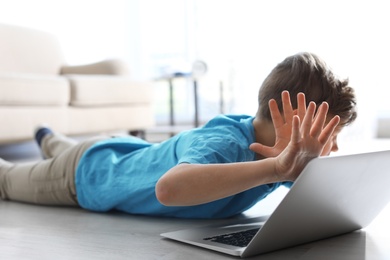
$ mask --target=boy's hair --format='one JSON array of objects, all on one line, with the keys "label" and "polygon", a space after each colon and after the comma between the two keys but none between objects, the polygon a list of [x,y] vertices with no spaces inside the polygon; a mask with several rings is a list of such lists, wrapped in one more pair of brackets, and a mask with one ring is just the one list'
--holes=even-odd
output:
[{"label": "boy's hair", "polygon": [[344,126],[353,122],[357,118],[356,106],[356,102],[354,90],[348,84],[348,79],[341,80],[335,76],[330,68],[326,64],[326,63],[314,54],[305,52],[288,57],[274,68],[264,81],[260,89],[258,98],[259,106],[257,114],[258,117],[272,120],[270,114],[268,102],[271,98],[277,101],[280,111],[282,111],[281,93],[285,90],[289,91],[291,98],[293,109],[297,109],[297,102],[296,97],[299,92],[304,92],[307,102],[314,101],[318,106],[325,100],[329,105],[329,115],[339,115],[341,119],[340,125]]}]

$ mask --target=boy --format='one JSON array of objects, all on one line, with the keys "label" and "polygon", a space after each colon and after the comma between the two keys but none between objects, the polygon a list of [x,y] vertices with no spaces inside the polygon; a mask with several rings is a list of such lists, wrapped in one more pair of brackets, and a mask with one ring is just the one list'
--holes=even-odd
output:
[{"label": "boy", "polygon": [[46,159],[42,162],[16,165],[0,159],[0,196],[5,199],[48,205],[70,205],[101,212],[117,210],[133,214],[190,218],[219,218],[232,216],[247,210],[281,185],[290,186],[308,162],[315,157],[328,155],[333,151],[337,151],[337,136],[344,126],[353,122],[356,117],[354,93],[347,80],[338,80],[322,60],[312,53],[299,53],[286,59],[275,67],[259,89],[259,107],[255,117],[242,115],[228,116],[217,116],[203,127],[181,133],[159,144],[152,144],[133,137],[114,138],[100,137],[76,144],[71,140],[54,133],[49,128],[41,128],[36,133],[36,139]]}]

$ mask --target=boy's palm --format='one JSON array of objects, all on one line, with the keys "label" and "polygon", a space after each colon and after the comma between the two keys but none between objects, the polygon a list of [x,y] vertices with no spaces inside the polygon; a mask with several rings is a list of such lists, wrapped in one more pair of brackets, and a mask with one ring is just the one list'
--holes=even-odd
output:
[{"label": "boy's palm", "polygon": [[262,155],[267,158],[272,157],[276,157],[286,148],[290,141],[292,132],[292,124],[294,115],[297,114],[302,121],[306,113],[306,105],[305,96],[302,92],[297,95],[298,110],[294,111],[291,104],[289,92],[285,90],[282,94],[283,116],[282,115],[275,100],[270,100],[269,105],[271,116],[275,131],[275,143],[272,147],[263,145],[258,143],[253,143],[249,148],[257,153]]}]

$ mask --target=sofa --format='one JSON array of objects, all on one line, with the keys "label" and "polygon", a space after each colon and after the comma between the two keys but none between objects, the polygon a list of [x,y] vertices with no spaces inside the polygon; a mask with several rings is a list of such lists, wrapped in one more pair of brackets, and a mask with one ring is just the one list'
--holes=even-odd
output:
[{"label": "sofa", "polygon": [[104,60],[89,64],[72,66],[66,63],[58,38],[50,33],[30,28],[13,25],[0,24],[0,131],[0,144],[7,144],[26,141],[33,138],[34,128],[42,124],[48,125],[56,131],[68,135],[84,135],[124,131],[135,133],[143,133],[148,128],[154,126],[153,97],[151,82],[136,81],[131,78],[127,65],[119,59]]}]

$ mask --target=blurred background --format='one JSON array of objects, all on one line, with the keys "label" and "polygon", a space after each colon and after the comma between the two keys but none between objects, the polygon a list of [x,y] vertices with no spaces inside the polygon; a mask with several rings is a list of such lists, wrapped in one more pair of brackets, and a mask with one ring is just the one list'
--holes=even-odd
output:
[{"label": "blurred background", "polygon": [[[263,1],[251,0],[60,0],[0,0],[0,22],[31,27],[51,32],[60,39],[67,62],[71,65],[89,63],[108,58],[117,57],[129,62],[132,78],[155,81],[155,109],[157,124],[164,124],[168,119],[168,91],[167,82],[161,79],[168,70],[187,70],[195,60],[205,61],[208,71],[199,81],[199,114],[201,121],[205,121],[222,112],[254,115],[257,108],[257,92],[263,80],[274,66],[287,56],[303,51],[314,52],[320,56],[342,77],[349,78],[352,86],[357,90],[359,119],[341,135],[344,140],[364,140],[376,137],[378,119],[390,117],[390,105],[386,96],[390,93],[388,76],[390,53],[390,38],[387,32],[390,22],[388,1],[374,0],[337,0],[320,1],[298,0],[293,1],[283,0]],[[185,124],[191,121],[194,113],[192,85],[184,79],[175,82],[175,110],[176,122]],[[222,108],[220,101],[222,95],[223,101]]]}]

